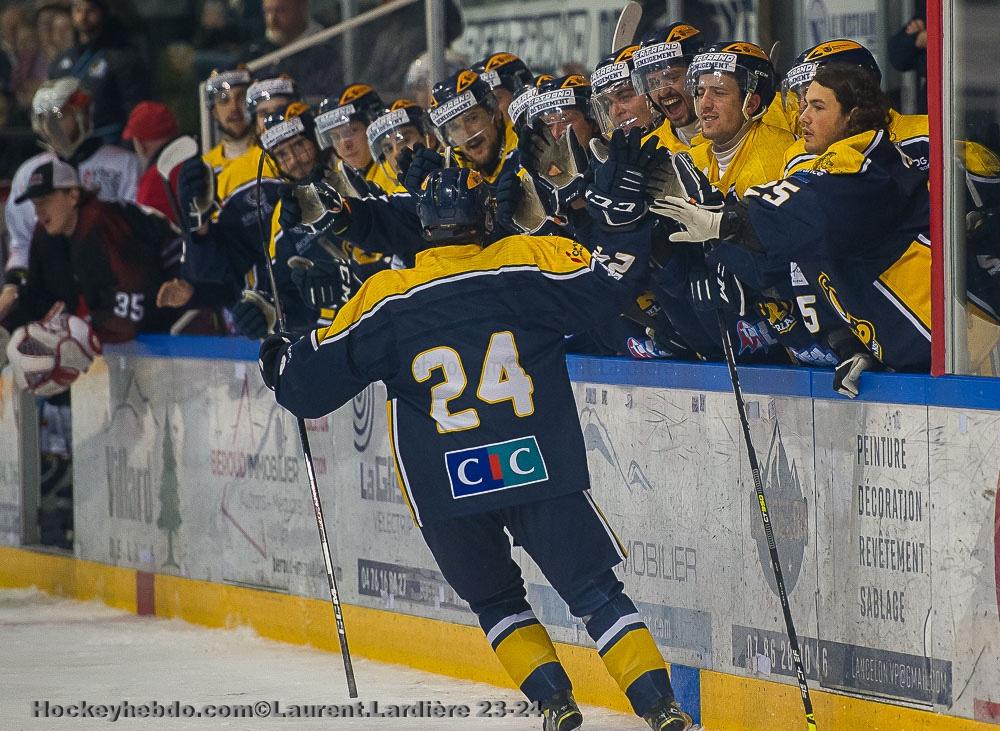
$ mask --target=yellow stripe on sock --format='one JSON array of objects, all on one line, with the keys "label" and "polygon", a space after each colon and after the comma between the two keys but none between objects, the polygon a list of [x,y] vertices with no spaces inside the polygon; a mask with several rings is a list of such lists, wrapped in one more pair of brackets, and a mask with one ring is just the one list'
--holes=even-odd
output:
[{"label": "yellow stripe on sock", "polygon": [[647,672],[666,668],[665,662],[648,628],[642,627],[630,631],[622,637],[608,650],[602,656],[607,669],[623,691],[627,690],[635,680]]},{"label": "yellow stripe on sock", "polygon": [[543,626],[539,624],[533,624],[515,630],[500,642],[495,651],[498,658],[516,685],[520,687],[533,671],[544,664],[559,661],[550,638]]}]

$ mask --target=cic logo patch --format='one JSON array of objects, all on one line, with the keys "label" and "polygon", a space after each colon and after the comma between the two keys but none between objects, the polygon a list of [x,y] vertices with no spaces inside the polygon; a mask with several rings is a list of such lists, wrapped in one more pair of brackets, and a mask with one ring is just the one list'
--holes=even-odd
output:
[{"label": "cic logo patch", "polygon": [[548,479],[545,465],[534,435],[513,440],[449,452],[445,456],[453,497],[456,499],[540,482]]}]

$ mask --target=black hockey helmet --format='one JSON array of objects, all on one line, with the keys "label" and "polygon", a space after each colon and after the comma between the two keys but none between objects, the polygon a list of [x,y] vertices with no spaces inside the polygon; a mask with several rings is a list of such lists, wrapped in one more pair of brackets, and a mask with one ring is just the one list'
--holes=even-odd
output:
[{"label": "black hockey helmet", "polygon": [[[687,72],[687,89],[697,101],[699,80],[706,75],[720,76],[727,74],[734,77],[743,96],[743,113],[746,120],[756,119],[763,116],[776,95],[777,88],[776,73],[772,64],[766,53],[758,45],[745,41],[711,43],[692,59]],[[752,115],[747,113],[747,106],[753,93],[759,95],[761,103]]]},{"label": "black hockey helmet", "polygon": [[417,213],[421,223],[422,234],[425,240],[438,244],[461,243],[482,243],[492,227],[488,210],[490,200],[480,174],[467,168],[451,167],[432,171],[425,180],[417,200]]},{"label": "black hockey helmet", "polygon": [[686,70],[691,61],[702,49],[704,40],[700,30],[689,24],[681,22],[677,22],[655,32],[643,40],[639,49],[633,53],[633,69],[632,80],[636,91],[641,94],[651,94],[666,85],[679,84],[683,89]]},{"label": "black hockey helmet", "polygon": [[493,89],[501,86],[513,94],[519,92],[523,87],[532,83],[533,75],[524,62],[516,55],[506,52],[497,52],[489,55],[470,67]]},{"label": "black hockey helmet", "polygon": [[405,146],[409,146],[414,140],[414,132],[406,128],[414,128],[423,142],[433,131],[425,109],[412,100],[400,98],[396,100],[378,117],[367,127],[366,136],[372,158],[382,164],[388,163],[394,165],[394,157]]},{"label": "black hockey helmet", "polygon": [[442,144],[461,147],[476,133],[468,130],[459,119],[479,106],[492,116],[499,112],[499,104],[489,84],[471,69],[462,69],[447,79],[436,84],[432,90],[429,115]]},{"label": "black hockey helmet", "polygon": [[300,156],[304,153],[295,146],[286,144],[298,138],[303,138],[299,144],[307,144],[312,146],[315,158],[310,175],[317,167],[322,165],[322,157],[315,138],[315,121],[310,107],[302,102],[292,102],[280,111],[269,114],[263,118],[263,130],[260,136],[260,145],[273,161],[283,176],[297,182],[305,176],[293,176],[289,174],[288,164],[292,157]]},{"label": "black hockey helmet", "polygon": [[827,63],[834,62],[859,66],[871,72],[880,84],[882,77],[880,67],[871,51],[858,42],[847,39],[833,39],[819,44],[804,51],[797,57],[793,66],[784,77],[781,87],[783,98],[787,100],[788,95],[794,95],[798,98],[804,97],[804,91],[815,75],[817,69]]},{"label": "black hockey helmet", "polygon": [[537,93],[530,100],[526,121],[528,125],[534,126],[537,119],[548,125],[560,120],[566,110],[577,110],[594,123],[591,106],[592,88],[586,77],[578,73],[545,80],[537,86]]},{"label": "black hockey helmet", "polygon": [[653,128],[652,113],[644,97],[638,95],[632,83],[633,61],[633,53],[641,47],[634,43],[604,58],[596,67],[590,78],[592,89],[591,105],[593,117],[597,122],[602,134],[608,139],[617,128],[627,132],[638,125],[649,131]]},{"label": "black hockey helmet", "polygon": [[360,122],[365,128],[386,110],[386,105],[371,85],[359,83],[347,84],[336,96],[328,97],[321,102],[317,110],[316,119],[316,136],[321,149],[330,149],[333,145],[335,133],[337,129],[354,121]]},{"label": "black hockey helmet", "polygon": [[508,109],[508,114],[516,133],[520,134],[528,120],[527,113],[532,99],[537,95],[539,86],[554,78],[549,74],[541,74],[529,85],[525,86],[513,99]]}]

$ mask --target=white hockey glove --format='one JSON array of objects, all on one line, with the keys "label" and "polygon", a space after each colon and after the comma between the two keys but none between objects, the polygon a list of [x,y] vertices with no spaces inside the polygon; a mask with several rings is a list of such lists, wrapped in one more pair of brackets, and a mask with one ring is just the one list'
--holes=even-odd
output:
[{"label": "white hockey glove", "polygon": [[860,380],[862,373],[872,368],[875,363],[874,358],[869,353],[857,353],[847,358],[837,365],[834,376],[833,387],[835,391],[852,399],[858,397],[860,386]]},{"label": "white hockey glove", "polygon": [[719,238],[719,231],[723,215],[720,211],[707,210],[678,197],[667,196],[654,202],[650,207],[650,211],[657,215],[674,220],[686,230],[670,234],[669,240],[675,242],[690,242],[699,243]]}]

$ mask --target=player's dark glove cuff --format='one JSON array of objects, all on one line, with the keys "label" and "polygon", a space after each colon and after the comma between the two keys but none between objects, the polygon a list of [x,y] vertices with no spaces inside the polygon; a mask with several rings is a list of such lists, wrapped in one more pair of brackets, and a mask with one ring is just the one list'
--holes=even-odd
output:
[{"label": "player's dark glove cuff", "polygon": [[3,283],[6,284],[13,284],[19,287],[23,287],[27,282],[27,270],[23,268],[11,268],[5,273]]},{"label": "player's dark glove cuff", "polygon": [[259,352],[258,366],[264,383],[270,390],[274,391],[286,361],[286,353],[293,343],[291,335],[285,332],[278,332],[269,336],[262,341]]}]

